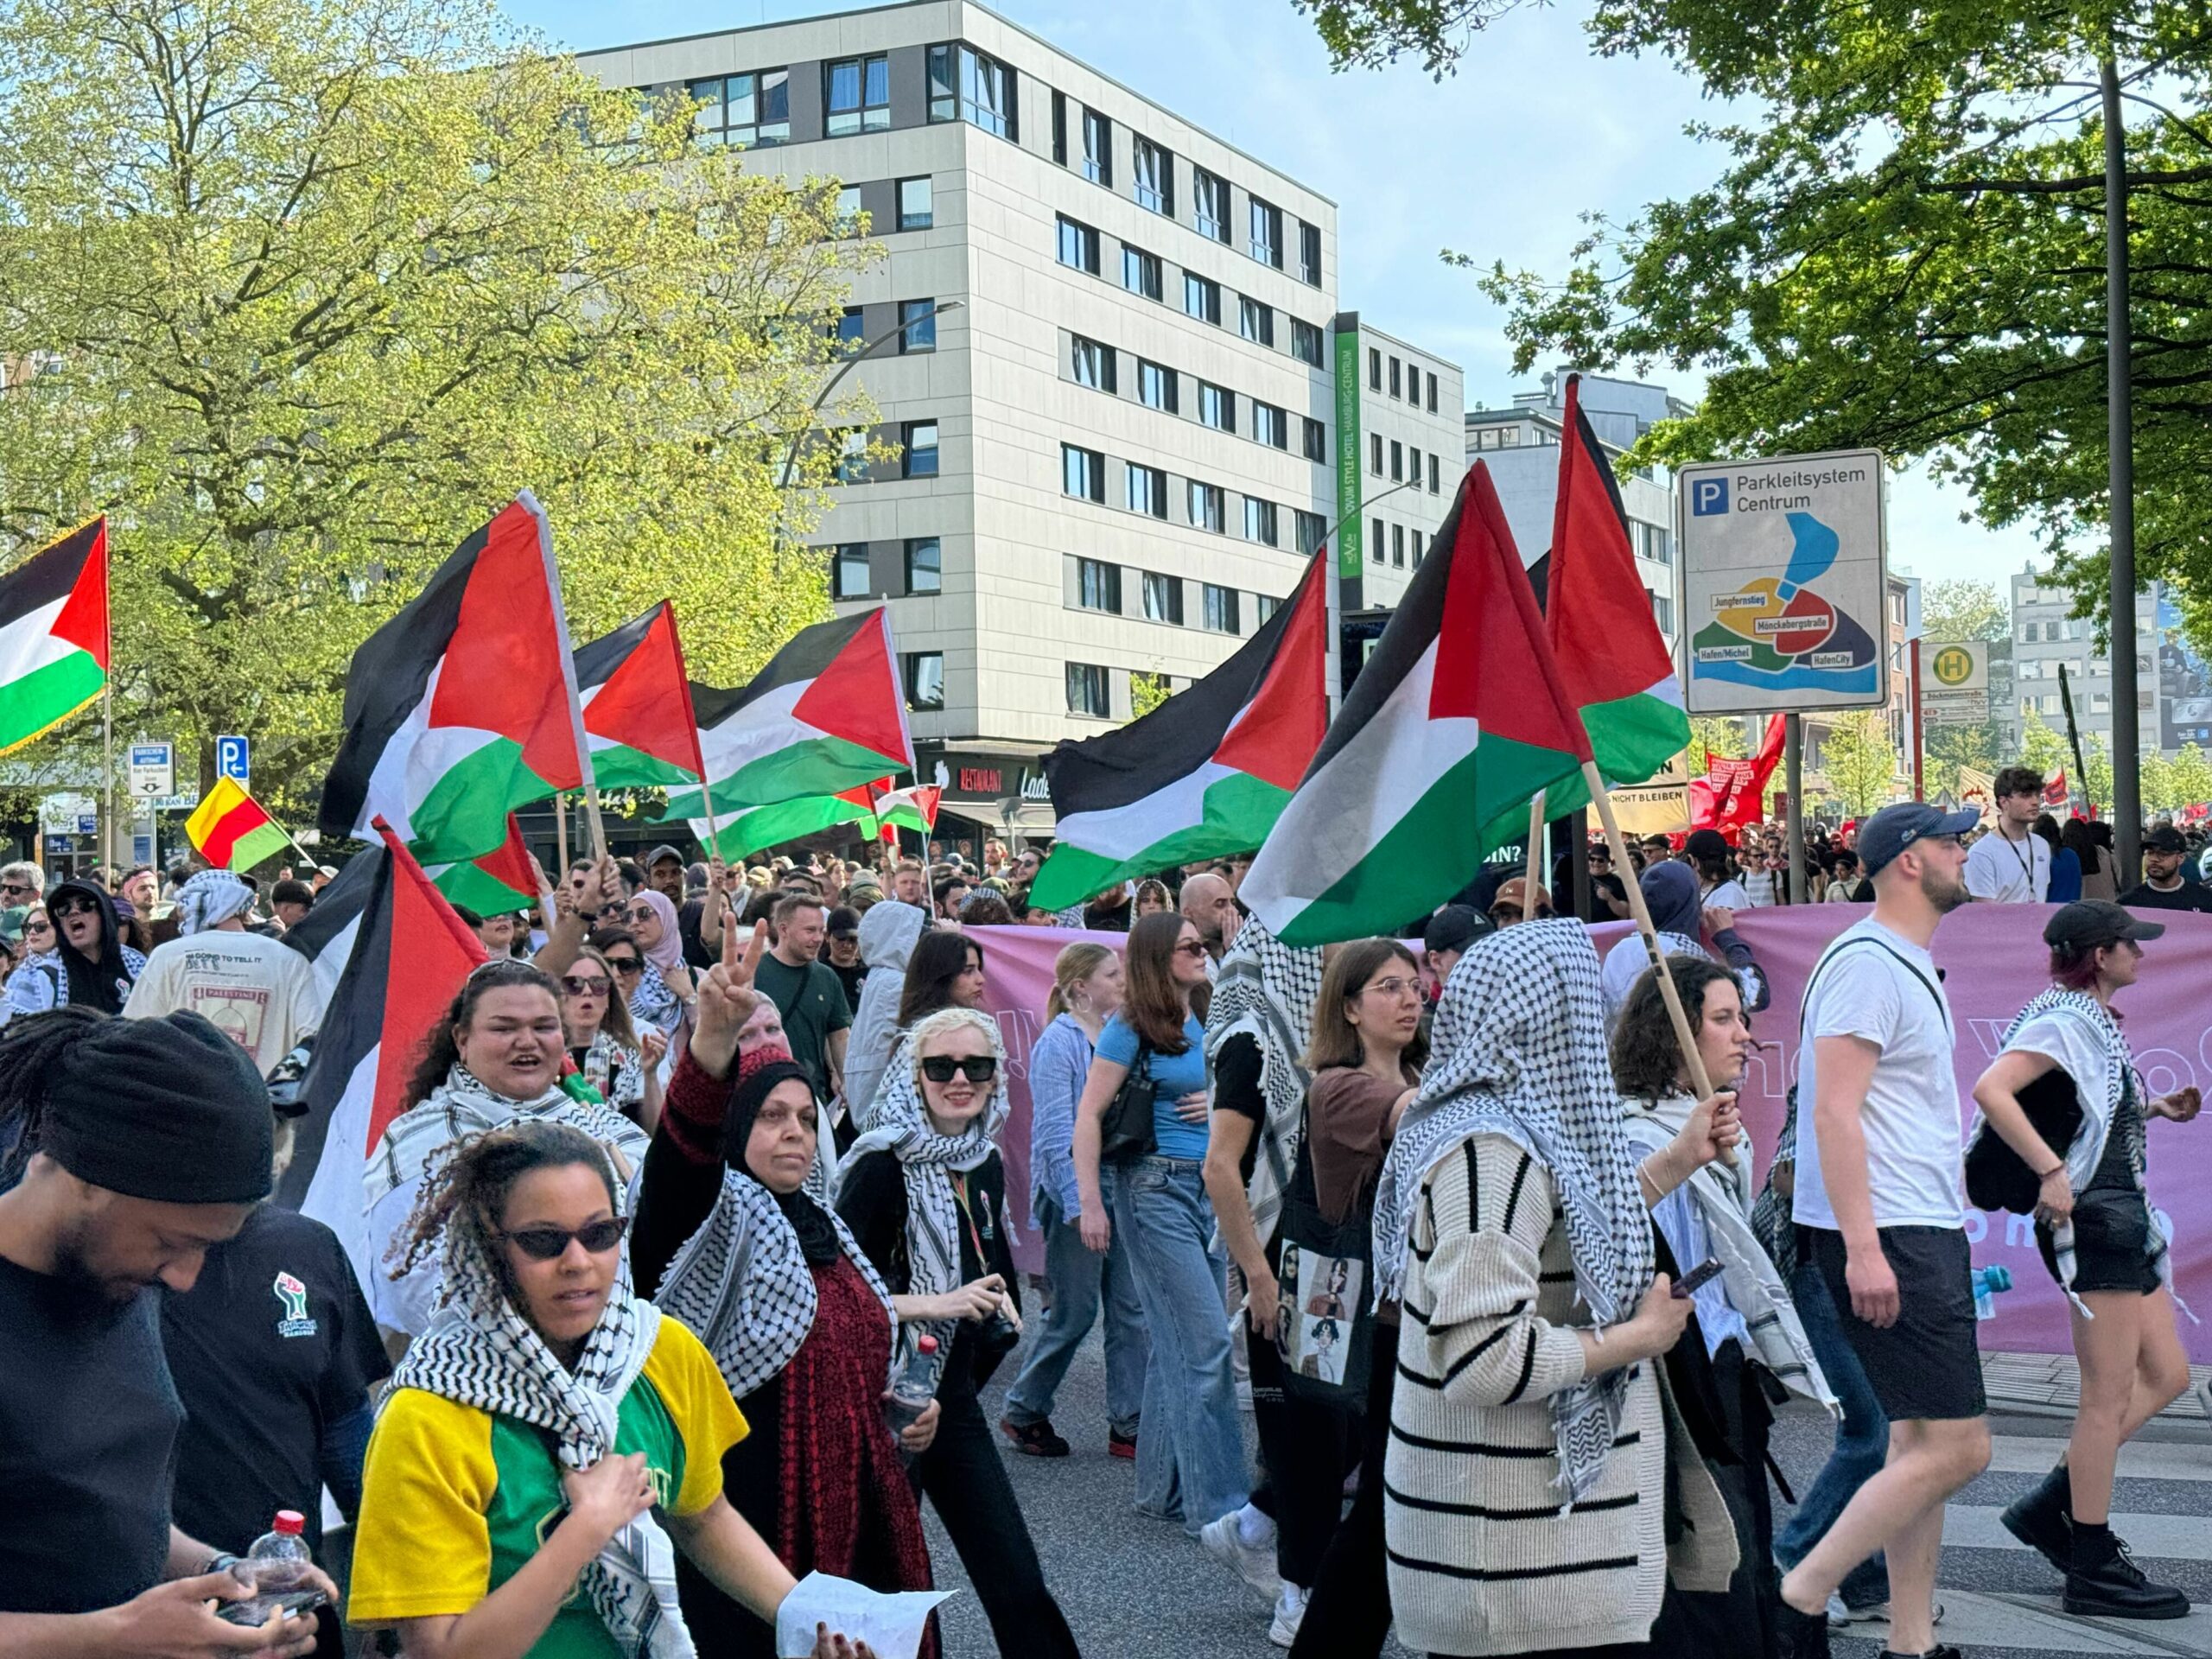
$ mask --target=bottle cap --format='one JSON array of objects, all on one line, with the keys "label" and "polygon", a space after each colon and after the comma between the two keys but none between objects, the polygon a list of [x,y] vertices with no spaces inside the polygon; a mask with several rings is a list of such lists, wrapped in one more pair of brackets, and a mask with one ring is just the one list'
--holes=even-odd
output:
[{"label": "bottle cap", "polygon": [[938,1351],[938,1339],[934,1336],[924,1335],[918,1338],[916,1345],[918,1351],[925,1355],[933,1355]]},{"label": "bottle cap", "polygon": [[302,1535],[304,1529],[304,1517],[299,1511],[280,1510],[275,1516],[272,1529],[276,1534],[289,1535]]}]

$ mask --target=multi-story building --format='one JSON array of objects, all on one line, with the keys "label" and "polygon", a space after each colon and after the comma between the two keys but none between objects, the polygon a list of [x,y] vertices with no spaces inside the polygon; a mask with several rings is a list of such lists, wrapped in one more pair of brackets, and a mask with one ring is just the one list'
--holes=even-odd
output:
[{"label": "multi-story building", "polygon": [[[750,165],[791,180],[834,175],[887,254],[858,278],[846,329],[866,359],[855,371],[899,456],[841,487],[817,537],[840,607],[890,604],[923,779],[945,785],[945,810],[982,824],[1040,830],[1052,823],[1036,760],[1056,739],[1095,732],[1224,662],[1289,594],[1325,531],[1335,498],[1331,327],[1336,316],[1336,207],[1329,200],[969,0],[918,2],[585,54],[580,62],[605,82],[701,100],[701,140],[750,146]],[[1424,397],[1441,366],[1424,357]]]},{"label": "multi-story building", "polygon": [[[2032,716],[2062,734],[2066,730],[2059,669],[2063,664],[2078,728],[2085,741],[2092,734],[2103,737],[2108,753],[2114,725],[2111,665],[2093,619],[2072,616],[2075,597],[2071,588],[2049,582],[2031,568],[2012,576],[2012,696],[2001,706],[1993,702],[1993,715],[2007,729],[2006,760],[2018,754],[2026,722]],[[2177,696],[2187,671],[2185,646],[2170,652],[2161,649],[2161,588],[2155,584],[2136,599],[2138,734],[2142,755],[2158,753],[2165,741],[2160,716],[2162,670],[2170,653],[2174,658],[2179,727],[2189,726],[2189,699]],[[2173,748],[2187,738],[2177,730]]]},{"label": "multi-story building", "polygon": [[1363,322],[1358,312],[1345,312],[1335,318],[1336,459],[1337,569],[1344,611],[1392,609],[1429,549],[1457,492],[1463,468],[1461,428],[1465,384],[1459,367]]}]

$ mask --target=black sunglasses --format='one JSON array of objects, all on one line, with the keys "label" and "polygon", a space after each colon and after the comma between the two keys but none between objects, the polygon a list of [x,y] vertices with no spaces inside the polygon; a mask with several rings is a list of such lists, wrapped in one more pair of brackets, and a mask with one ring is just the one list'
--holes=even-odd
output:
[{"label": "black sunglasses", "polygon": [[626,976],[637,974],[641,971],[642,963],[640,959],[626,957],[607,958],[609,967],[616,973]]},{"label": "black sunglasses", "polygon": [[603,995],[610,989],[611,981],[607,976],[597,975],[568,975],[562,980],[565,989],[572,995]]},{"label": "black sunglasses", "polygon": [[965,1057],[930,1056],[921,1058],[920,1066],[924,1077],[930,1081],[940,1084],[950,1083],[957,1071],[964,1075],[971,1084],[990,1083],[995,1077],[999,1062],[994,1055]]},{"label": "black sunglasses", "polygon": [[71,898],[48,906],[48,913],[51,918],[57,922],[75,915],[89,915],[97,917],[99,912],[99,906],[89,899]]},{"label": "black sunglasses", "polygon": [[0,880],[0,893],[26,894],[35,893],[37,890],[33,885],[20,882]]},{"label": "black sunglasses", "polygon": [[574,1231],[549,1226],[518,1229],[500,1235],[532,1259],[543,1262],[556,1261],[566,1253],[571,1241],[581,1243],[588,1252],[597,1255],[614,1249],[625,1236],[630,1222],[627,1217],[616,1217],[592,1223]]}]

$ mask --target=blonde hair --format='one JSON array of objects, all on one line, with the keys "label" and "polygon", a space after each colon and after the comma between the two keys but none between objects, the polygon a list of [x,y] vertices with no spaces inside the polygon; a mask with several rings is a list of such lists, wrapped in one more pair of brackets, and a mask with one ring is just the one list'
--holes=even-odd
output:
[{"label": "blonde hair", "polygon": [[953,1007],[934,1011],[914,1024],[905,1035],[914,1082],[918,1090],[922,1084],[921,1064],[925,1048],[934,1039],[963,1027],[971,1027],[984,1033],[1003,1071],[1006,1058],[1003,1040],[996,1019],[977,1009]]},{"label": "blonde hair", "polygon": [[1058,953],[1054,964],[1054,982],[1045,1008],[1045,1018],[1047,1022],[1069,1011],[1068,995],[1075,985],[1092,976],[1114,954],[1109,947],[1092,941],[1081,941],[1068,945]]}]

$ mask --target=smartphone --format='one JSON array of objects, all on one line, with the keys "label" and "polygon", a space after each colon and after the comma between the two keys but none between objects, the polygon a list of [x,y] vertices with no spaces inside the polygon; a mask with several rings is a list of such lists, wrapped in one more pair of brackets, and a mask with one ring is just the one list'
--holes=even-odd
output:
[{"label": "smartphone", "polygon": [[257,1629],[266,1624],[273,1614],[282,1611],[288,1618],[309,1615],[327,1603],[328,1599],[322,1592],[311,1590],[270,1596],[258,1596],[223,1605],[218,1611],[218,1618],[245,1627]]},{"label": "smartphone", "polygon": [[1701,1264],[1692,1269],[1672,1285],[1669,1294],[1677,1299],[1686,1299],[1723,1271],[1722,1265],[1717,1259],[1708,1258]]}]

